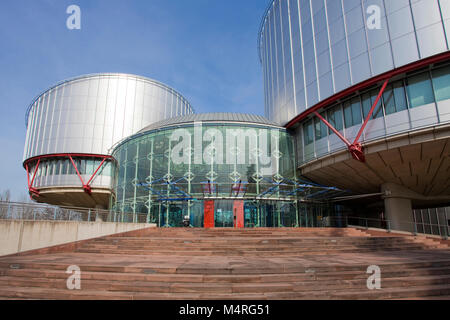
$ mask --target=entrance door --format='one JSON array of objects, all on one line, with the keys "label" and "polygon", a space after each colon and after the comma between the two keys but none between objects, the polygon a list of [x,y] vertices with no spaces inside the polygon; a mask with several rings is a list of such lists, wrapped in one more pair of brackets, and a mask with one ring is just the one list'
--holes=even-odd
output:
[{"label": "entrance door", "polygon": [[234,201],[233,209],[234,219],[234,227],[237,228],[244,228],[244,201],[240,200],[241,201]]},{"label": "entrance door", "polygon": [[214,202],[213,200],[211,201],[204,201],[204,228],[214,228],[215,226],[215,213]]},{"label": "entrance door", "polygon": [[234,201],[230,200],[216,200],[215,203],[215,226],[218,228],[233,228],[234,226]]}]

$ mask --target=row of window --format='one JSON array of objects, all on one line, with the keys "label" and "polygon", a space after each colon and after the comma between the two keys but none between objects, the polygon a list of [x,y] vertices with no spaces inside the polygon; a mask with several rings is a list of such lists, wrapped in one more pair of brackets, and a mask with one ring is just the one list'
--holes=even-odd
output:
[{"label": "row of window", "polygon": [[[450,99],[450,66],[424,72],[389,84],[385,90],[372,116],[373,119],[379,118],[388,115],[405,110],[414,108],[432,103]],[[380,88],[377,88],[357,96],[329,109],[320,114],[326,119],[339,131],[358,125],[362,124],[364,119],[368,116],[369,112],[379,93]],[[333,133],[317,116],[304,124],[303,129],[305,146],[317,140],[324,138]]]},{"label": "row of window", "polygon": [[[77,175],[75,168],[70,160],[71,159],[56,159],[52,160],[41,161],[35,177],[55,176],[62,175]],[[76,165],[78,170],[81,175],[93,175],[95,171],[101,165],[102,160],[86,159],[73,159]],[[102,167],[97,173],[97,175],[112,176],[112,162],[105,162]],[[30,170],[31,174],[33,174],[35,169],[34,165]]]}]

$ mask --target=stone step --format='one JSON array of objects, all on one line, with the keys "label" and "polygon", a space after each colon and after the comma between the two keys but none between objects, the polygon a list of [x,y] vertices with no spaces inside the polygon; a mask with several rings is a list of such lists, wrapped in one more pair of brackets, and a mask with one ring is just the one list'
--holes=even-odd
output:
[{"label": "stone step", "polygon": [[150,242],[154,241],[171,243],[173,242],[177,243],[190,242],[219,243],[241,242],[243,241],[252,243],[253,242],[258,243],[265,241],[277,243],[290,242],[308,242],[308,243],[336,241],[343,242],[357,242],[358,240],[369,241],[378,241],[382,242],[387,241],[392,241],[405,242],[412,238],[400,237],[377,237],[361,236],[349,238],[347,237],[330,237],[326,236],[316,237],[308,237],[306,238],[302,237],[282,236],[253,237],[240,237],[232,236],[224,238],[214,237],[209,238],[197,237],[180,238],[178,237],[160,237],[156,236],[150,237],[124,237],[112,236],[105,238],[99,238],[91,240],[91,242],[110,243],[111,241],[136,242]]},{"label": "stone step", "polygon": [[353,241],[343,241],[335,240],[323,241],[319,240],[315,241],[280,241],[262,240],[255,242],[242,240],[234,241],[210,241],[210,242],[194,240],[174,241],[158,241],[161,239],[154,239],[146,241],[123,241],[119,240],[101,241],[91,241],[85,244],[87,246],[92,245],[115,246],[119,245],[124,246],[147,246],[151,247],[164,245],[171,246],[178,246],[183,245],[190,246],[209,247],[213,246],[217,247],[236,246],[265,246],[269,247],[278,246],[304,246],[308,247],[312,245],[319,246],[354,245],[352,246],[361,245],[391,245],[396,244],[400,245],[405,244],[412,244],[410,243],[427,245],[429,244],[438,245],[438,243],[427,243],[411,241],[387,240],[372,239],[369,238],[365,239],[360,239]]},{"label": "stone step", "polygon": [[[331,272],[311,273],[273,274],[247,275],[200,275],[178,274],[152,274],[132,273],[82,272],[82,280],[106,280],[112,283],[119,281],[165,282],[176,283],[266,283],[277,282],[281,283],[285,282],[289,283],[309,281],[321,282],[362,279],[365,282],[368,276],[364,270],[358,271]],[[64,270],[19,269],[8,269],[4,268],[0,270],[0,277],[27,279],[61,279],[66,280],[68,276]],[[382,275],[383,279],[409,277],[446,276],[450,276],[450,267],[434,268],[412,269],[389,271],[382,271]]]},{"label": "stone step", "polygon": [[[319,229],[308,231],[297,229],[287,230],[289,229],[274,229],[270,230],[258,229],[208,229],[172,229],[144,230],[139,232],[139,237],[152,237],[157,236],[162,237],[166,236],[173,237],[215,237],[230,236],[251,237],[282,236],[286,236],[290,235],[298,237],[319,236],[335,236],[333,237],[342,236],[359,236],[363,235],[368,236],[363,232],[354,230],[338,229]],[[122,236],[130,236],[126,234]]]},{"label": "stone step", "polygon": [[[280,256],[319,255],[333,254],[338,252],[341,253],[351,253],[358,249],[358,248],[323,250],[297,250],[293,248],[291,251],[281,251],[273,250],[269,251],[247,250],[233,249],[225,250],[215,249],[207,251],[207,250],[200,251],[194,250],[177,251],[173,250],[161,250],[157,251],[147,250],[133,250],[125,249],[121,250],[117,249],[79,249],[74,252],[81,253],[100,254],[123,255],[133,255],[140,256],[138,255],[161,256],[193,256],[191,255],[200,256],[252,256],[259,257]],[[407,246],[409,247],[379,248],[364,249],[364,252],[396,252],[403,251],[420,250],[425,248],[418,246]]]},{"label": "stone step", "polygon": [[280,245],[276,246],[268,245],[238,245],[234,246],[228,245],[192,245],[188,244],[172,245],[157,245],[151,246],[145,245],[141,246],[135,245],[109,245],[95,244],[83,245],[79,250],[145,250],[158,251],[162,248],[166,251],[183,251],[187,250],[202,251],[206,251],[210,250],[215,251],[244,250],[249,251],[289,251],[293,250],[306,251],[333,250],[348,249],[361,250],[377,248],[419,248],[423,249],[432,248],[439,248],[418,243],[409,243],[399,244],[391,243],[377,244],[367,243],[358,245],[344,244],[320,245],[315,246],[307,245]]},{"label": "stone step", "polygon": [[[344,264],[311,266],[295,265],[284,266],[283,269],[265,266],[253,267],[242,266],[228,267],[219,267],[204,265],[193,266],[185,265],[174,267],[145,266],[141,267],[133,266],[107,265],[106,262],[102,264],[77,264],[83,272],[131,273],[152,274],[162,274],[215,275],[243,275],[266,274],[316,273],[356,271],[366,272],[368,264]],[[439,268],[450,267],[450,260],[434,260],[430,261],[403,263],[379,263],[379,267],[385,272],[400,270],[418,269],[425,268]],[[12,262],[0,261],[0,268],[5,269],[25,269],[48,270],[66,270],[68,266],[67,263],[45,262],[40,263],[34,262]]]},{"label": "stone step", "polygon": [[[32,253],[0,258],[0,298],[11,299],[81,299],[208,300],[212,299],[239,300],[289,299],[393,299],[450,296],[450,252],[436,241],[423,238],[390,234],[374,235],[354,229],[295,229],[291,228],[273,229],[159,229],[153,228],[104,237],[87,241],[76,250],[52,251],[46,254]],[[367,266],[374,263],[381,268],[382,290],[371,291],[367,289]],[[65,271],[72,264],[78,265],[82,272],[82,290],[67,290],[66,283],[68,276]]]},{"label": "stone step", "polygon": [[177,233],[163,234],[159,233],[151,234],[146,234],[140,238],[199,238],[207,239],[220,238],[234,237],[243,238],[253,238],[276,237],[308,238],[321,237],[333,237],[337,238],[352,237],[360,237],[364,236],[367,237],[369,236],[362,233],[349,234],[347,233],[326,233],[328,234],[320,233],[310,233],[306,234],[290,233],[261,233],[249,234],[245,232],[239,233],[236,232],[232,233],[226,233],[206,234],[184,233]]},{"label": "stone step", "polygon": [[16,288],[8,288],[0,287],[0,297],[20,299],[47,299],[58,300],[62,299],[69,300],[128,300],[284,300],[288,299],[297,300],[333,300],[354,300],[397,299],[415,297],[428,297],[446,295],[450,295],[450,285],[428,285],[408,288],[403,287],[369,291],[369,290],[328,291],[306,292],[297,292],[291,291],[287,292],[247,293],[217,293],[213,292],[191,293],[159,293],[137,292],[119,292],[88,290],[74,290],[47,288],[20,287]]},{"label": "stone step", "polygon": [[[366,279],[315,281],[289,282],[279,283],[275,282],[265,283],[174,283],[168,282],[126,281],[92,280],[87,279],[83,279],[82,284],[82,290],[115,291],[128,292],[175,293],[200,293],[205,292],[228,293],[248,293],[293,292],[339,291],[360,290],[367,290]],[[450,284],[450,275],[444,276],[425,276],[412,278],[408,277],[394,278],[383,278],[382,282],[382,286],[385,290],[400,287],[406,287],[410,288],[418,286],[431,285],[443,285]],[[66,279],[48,279],[30,278],[26,279],[14,277],[0,277],[0,288],[5,287],[32,287],[45,288],[66,289]]]}]

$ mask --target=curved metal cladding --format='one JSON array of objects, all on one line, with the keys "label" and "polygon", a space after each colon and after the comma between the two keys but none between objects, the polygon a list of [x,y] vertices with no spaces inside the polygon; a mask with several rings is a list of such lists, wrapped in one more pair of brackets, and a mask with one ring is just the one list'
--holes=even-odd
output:
[{"label": "curved metal cladding", "polygon": [[29,171],[29,186],[36,189],[62,186],[80,187],[87,183],[103,160],[106,160],[91,183],[94,187],[111,189],[111,159],[104,158],[116,143],[133,134],[150,124],[170,117],[194,113],[188,100],[174,90],[156,81],[139,76],[122,74],[97,74],[82,76],[59,83],[38,96],[29,107],[26,118],[27,131],[24,155],[24,165]]},{"label": "curved metal cladding", "polygon": [[[259,39],[259,51],[264,73],[265,99],[266,116],[279,124],[284,125],[307,109],[328,98],[350,87],[388,71],[440,53],[448,51],[450,34],[450,2],[445,0],[274,0],[269,7],[263,19]],[[380,9],[380,22],[379,29],[374,29],[374,10]]]},{"label": "curved metal cladding", "polygon": [[[350,148],[382,138],[450,121],[450,56],[449,47],[450,25],[450,1],[444,0],[275,0],[268,9],[261,26],[259,49],[264,73],[266,116],[277,123],[296,129],[298,161],[300,165],[343,149]],[[340,138],[316,116],[309,117],[315,110],[336,129],[344,139]],[[373,104],[378,101],[377,107],[364,130],[360,132]],[[377,100],[385,80],[389,80],[386,88]],[[359,148],[355,153],[363,157]]]}]

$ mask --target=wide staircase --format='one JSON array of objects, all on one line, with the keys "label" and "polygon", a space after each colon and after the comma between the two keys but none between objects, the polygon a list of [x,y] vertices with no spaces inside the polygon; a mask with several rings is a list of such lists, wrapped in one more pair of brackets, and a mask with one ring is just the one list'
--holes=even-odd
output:
[{"label": "wide staircase", "polygon": [[[79,243],[0,258],[0,299],[185,299],[189,300],[216,299],[263,300],[296,299],[450,299],[450,250],[447,244],[430,239],[384,233],[373,235],[357,229],[257,229],[238,230],[234,229],[159,229],[153,228],[85,241]],[[67,290],[67,267],[77,265],[81,270],[81,290]],[[381,289],[369,290],[367,284],[368,266],[377,265],[381,271]]]}]

